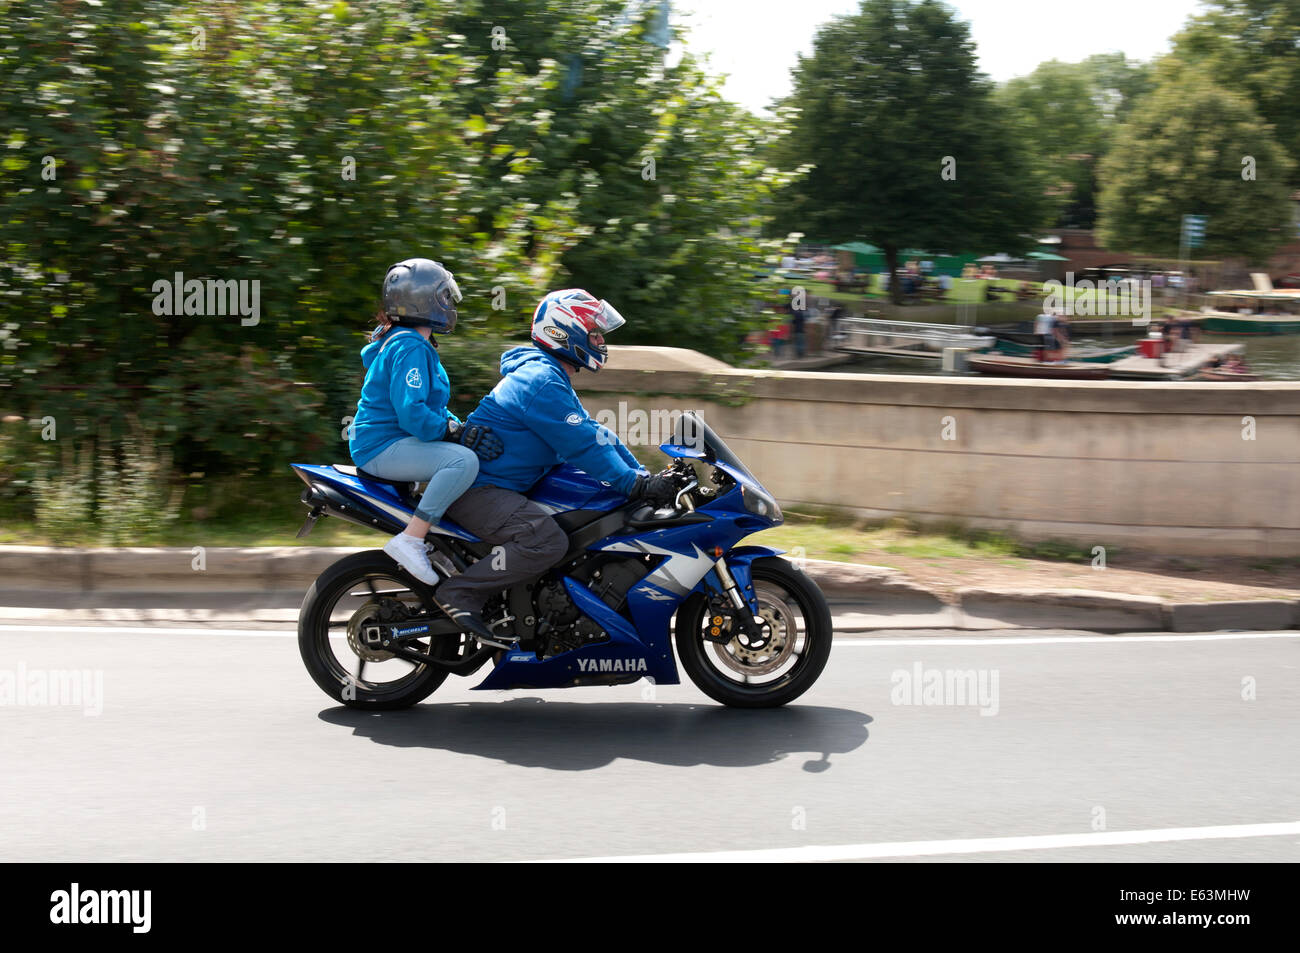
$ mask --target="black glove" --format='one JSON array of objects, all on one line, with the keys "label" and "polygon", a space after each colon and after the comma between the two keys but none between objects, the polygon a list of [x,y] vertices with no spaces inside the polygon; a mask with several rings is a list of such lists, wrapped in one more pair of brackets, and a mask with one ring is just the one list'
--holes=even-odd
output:
[{"label": "black glove", "polygon": [[503,441],[489,428],[481,425],[468,425],[449,419],[445,440],[458,443],[475,452],[480,459],[490,461],[501,455],[504,449]]},{"label": "black glove", "polygon": [[660,507],[674,502],[678,492],[678,488],[672,478],[662,474],[646,475],[642,474],[638,476],[629,496],[629,500],[636,501],[644,500]]}]

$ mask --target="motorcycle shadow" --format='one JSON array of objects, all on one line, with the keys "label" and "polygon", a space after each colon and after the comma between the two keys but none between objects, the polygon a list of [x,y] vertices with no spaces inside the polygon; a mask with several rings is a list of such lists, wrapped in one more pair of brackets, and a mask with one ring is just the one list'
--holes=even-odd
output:
[{"label": "motorcycle shadow", "polygon": [[547,701],[536,696],[503,701],[421,705],[405,711],[370,713],[339,706],[320,712],[321,721],[352,729],[354,735],[397,747],[418,747],[489,758],[514,765],[576,771],[600,768],[620,758],[671,766],[750,767],[774,762],[796,753],[813,752],[819,756],[803,763],[803,771],[822,772],[831,768],[831,755],[851,752],[867,741],[870,715],[845,709],[795,705],[776,709],[738,710],[713,705],[640,702],[602,704]]}]

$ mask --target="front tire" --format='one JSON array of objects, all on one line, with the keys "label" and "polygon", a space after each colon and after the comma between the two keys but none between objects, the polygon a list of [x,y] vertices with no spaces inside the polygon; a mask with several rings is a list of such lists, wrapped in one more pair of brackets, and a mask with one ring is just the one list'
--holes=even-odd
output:
[{"label": "front tire", "polygon": [[[349,707],[373,711],[402,709],[420,702],[439,687],[449,674],[444,668],[413,662],[364,645],[356,636],[361,626],[384,612],[427,615],[434,611],[430,588],[408,575],[384,552],[377,550],[350,555],[326,569],[309,588],[300,610],[298,643],[302,660],[315,683],[331,697]],[[455,637],[442,636],[409,643],[414,650],[439,658],[455,659],[461,650]]]},{"label": "front tire", "polygon": [[761,650],[749,648],[737,637],[724,644],[705,639],[710,624],[707,601],[696,597],[682,607],[676,620],[675,643],[680,663],[696,686],[715,700],[732,707],[758,708],[783,706],[809,689],[823,670],[829,655],[833,633],[830,610],[820,589],[803,572],[785,560],[768,556],[752,563],[752,581],[761,616],[767,623],[770,640]]}]

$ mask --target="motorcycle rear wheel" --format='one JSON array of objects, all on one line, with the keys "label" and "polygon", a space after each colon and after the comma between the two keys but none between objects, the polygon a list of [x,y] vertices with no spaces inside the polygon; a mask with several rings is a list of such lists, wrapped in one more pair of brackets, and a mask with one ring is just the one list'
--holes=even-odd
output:
[{"label": "motorcycle rear wheel", "polygon": [[[391,609],[398,602],[410,613],[429,613],[433,606],[431,589],[404,572],[386,553],[376,550],[351,555],[328,567],[309,588],[300,609],[298,641],[301,657],[311,677],[324,692],[348,707],[375,711],[407,708],[423,700],[441,685],[449,673],[444,669],[424,663],[412,662],[366,646],[356,639],[356,629],[375,616],[384,600]],[[455,659],[461,648],[452,637],[442,637],[408,642],[412,649],[435,658]]]},{"label": "motorcycle rear wheel", "polygon": [[800,569],[779,557],[766,557],[752,563],[752,580],[760,615],[767,623],[770,639],[764,649],[750,650],[738,637],[723,645],[703,637],[710,627],[706,602],[700,598],[693,599],[681,608],[676,622],[675,643],[680,663],[694,684],[713,699],[729,706],[748,708],[778,707],[794,700],[810,688],[825,667],[831,647],[833,628],[829,608],[819,588]]}]

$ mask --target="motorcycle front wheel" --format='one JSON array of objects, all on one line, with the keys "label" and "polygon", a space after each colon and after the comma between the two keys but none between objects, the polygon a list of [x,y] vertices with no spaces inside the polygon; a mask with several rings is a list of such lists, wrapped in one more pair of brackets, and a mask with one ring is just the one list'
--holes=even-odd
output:
[{"label": "motorcycle front wheel", "polygon": [[[387,554],[377,550],[348,556],[326,569],[308,590],[300,611],[298,640],[301,657],[314,682],[327,694],[348,707],[369,710],[391,710],[409,707],[423,700],[443,683],[449,672],[437,666],[410,661],[365,643],[362,634],[366,623],[398,623],[440,616],[432,601],[430,589],[401,570]],[[407,642],[410,648],[434,658],[456,659],[467,636],[444,636]]]},{"label": "motorcycle front wheel", "polygon": [[695,597],[682,607],[676,620],[675,643],[680,663],[694,684],[710,697],[729,706],[751,708],[776,707],[789,703],[809,689],[823,670],[829,655],[833,633],[830,610],[820,589],[804,573],[786,560],[771,556],[752,563],[752,581],[764,632],[761,645],[738,634],[725,643],[705,638],[714,624],[706,601]]}]

